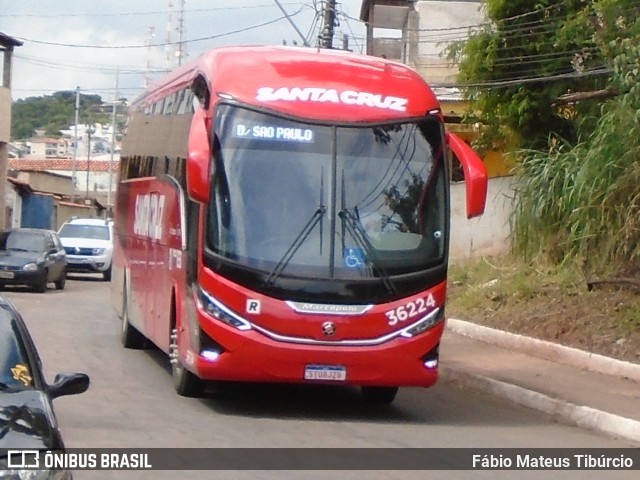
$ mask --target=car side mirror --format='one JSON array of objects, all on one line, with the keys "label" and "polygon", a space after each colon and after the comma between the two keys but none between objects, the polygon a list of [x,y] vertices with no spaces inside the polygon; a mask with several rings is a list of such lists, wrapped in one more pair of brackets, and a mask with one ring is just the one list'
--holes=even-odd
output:
[{"label": "car side mirror", "polygon": [[80,394],[88,390],[90,383],[90,379],[88,375],[83,373],[58,373],[54,379],[54,383],[48,386],[49,393],[52,399],[62,396]]}]

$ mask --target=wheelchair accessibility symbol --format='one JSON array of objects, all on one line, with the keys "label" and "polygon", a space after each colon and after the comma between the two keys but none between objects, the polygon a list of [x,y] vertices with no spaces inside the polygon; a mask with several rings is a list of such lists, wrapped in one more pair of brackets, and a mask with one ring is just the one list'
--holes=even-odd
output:
[{"label": "wheelchair accessibility symbol", "polygon": [[345,248],[343,253],[344,257],[344,263],[346,267],[351,268],[357,268],[363,266],[365,262],[364,253],[363,249],[357,248]]}]

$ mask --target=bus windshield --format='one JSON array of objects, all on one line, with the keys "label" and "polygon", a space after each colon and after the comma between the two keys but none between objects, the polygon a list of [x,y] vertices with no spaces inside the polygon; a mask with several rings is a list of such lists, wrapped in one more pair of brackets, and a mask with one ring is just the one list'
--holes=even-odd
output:
[{"label": "bus windshield", "polygon": [[334,126],[305,123],[229,105],[220,105],[217,110],[215,131],[218,148],[214,156],[212,199],[208,209],[207,234],[208,248],[216,255],[247,268],[266,273],[272,282],[281,277],[350,280],[384,278],[421,271],[445,261],[447,236],[446,175],[442,146],[442,125],[436,117],[426,117],[417,121],[367,125]]}]

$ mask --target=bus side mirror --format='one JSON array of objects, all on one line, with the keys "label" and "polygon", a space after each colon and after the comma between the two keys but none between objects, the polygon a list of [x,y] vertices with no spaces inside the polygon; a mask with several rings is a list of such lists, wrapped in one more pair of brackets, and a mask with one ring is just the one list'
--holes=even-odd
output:
[{"label": "bus side mirror", "polygon": [[466,144],[461,138],[452,133],[447,133],[446,136],[447,143],[462,165],[466,187],[466,202],[467,218],[471,218],[479,216],[484,212],[486,202],[488,178],[486,167],[480,158],[471,147]]},{"label": "bus side mirror", "polygon": [[209,140],[209,128],[210,122],[206,116],[206,112],[201,108],[197,108],[192,119],[188,142],[187,169],[187,187],[188,195],[195,201],[202,203],[208,203],[210,197],[211,147]]}]

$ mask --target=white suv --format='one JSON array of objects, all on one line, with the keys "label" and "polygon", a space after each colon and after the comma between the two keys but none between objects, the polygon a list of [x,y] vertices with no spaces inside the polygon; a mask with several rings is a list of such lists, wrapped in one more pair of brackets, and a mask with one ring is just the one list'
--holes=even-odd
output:
[{"label": "white suv", "polygon": [[62,244],[67,254],[67,272],[96,273],[102,273],[104,281],[110,281],[112,268],[113,236],[113,221],[106,219],[74,218],[62,225],[58,232]]}]

